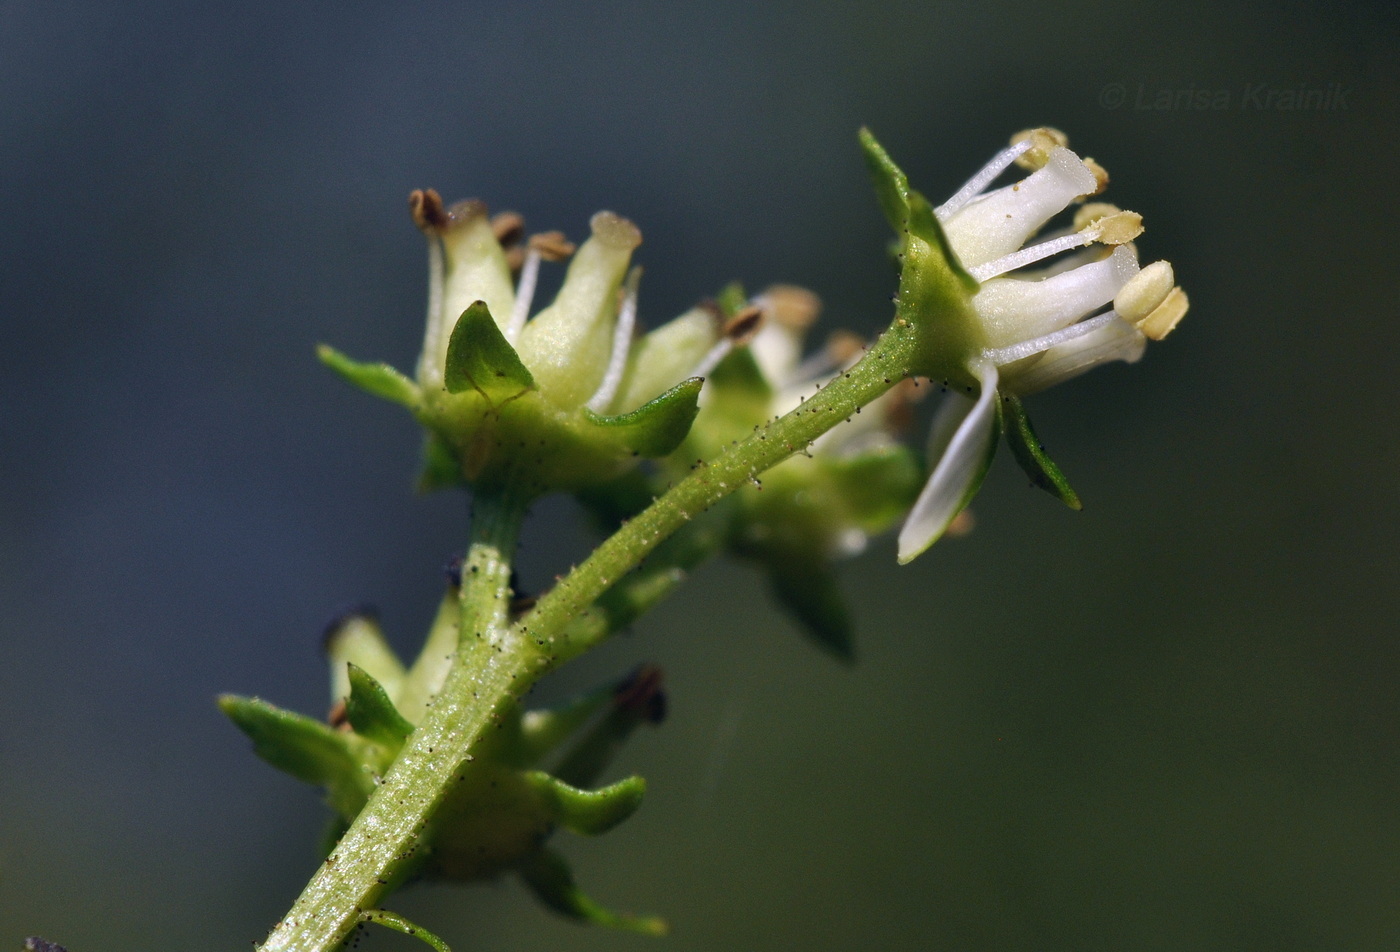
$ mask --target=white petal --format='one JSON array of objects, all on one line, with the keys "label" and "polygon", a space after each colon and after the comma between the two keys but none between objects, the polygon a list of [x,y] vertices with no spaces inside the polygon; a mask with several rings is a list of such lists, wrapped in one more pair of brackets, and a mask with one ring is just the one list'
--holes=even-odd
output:
[{"label": "white petal", "polygon": [[935,418],[930,438],[930,458],[937,460],[932,473],[901,529],[898,540],[898,561],[906,564],[924,551],[944,533],[957,514],[964,509],[985,473],[993,449],[997,372],[992,364],[982,364],[971,369],[981,382],[981,393],[975,401],[959,394],[951,394]]},{"label": "white petal", "polygon": [[973,268],[1015,251],[1050,218],[1065,208],[1077,197],[1091,193],[1097,188],[1097,181],[1081,160],[1068,149],[1056,148],[1045,166],[1020,182],[989,193],[971,202],[949,218],[944,227],[950,243],[964,268]]},{"label": "white petal", "polygon": [[1018,394],[1034,393],[1079,375],[1101,364],[1117,360],[1133,363],[1141,357],[1146,345],[1146,337],[1134,327],[1114,315],[1113,319],[1085,335],[1046,350],[1041,358],[1025,370],[1007,374],[1006,387]]},{"label": "white petal", "polygon": [[1007,348],[1019,342],[1041,337],[1065,327],[1103,307],[1139,272],[1133,252],[1120,246],[1107,258],[1082,265],[1070,271],[1037,280],[1023,280],[1019,278],[995,278],[984,283],[973,298],[973,306],[981,319],[988,347]]}]

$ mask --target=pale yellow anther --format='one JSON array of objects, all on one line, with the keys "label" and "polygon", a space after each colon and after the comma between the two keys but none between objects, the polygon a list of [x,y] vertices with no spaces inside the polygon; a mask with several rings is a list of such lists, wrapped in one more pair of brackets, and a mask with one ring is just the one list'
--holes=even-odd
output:
[{"label": "pale yellow anther", "polygon": [[766,290],[761,297],[771,316],[781,327],[796,331],[803,331],[812,325],[818,317],[821,307],[820,298],[812,291],[793,285],[774,285]]},{"label": "pale yellow anther", "polygon": [[1174,286],[1174,271],[1168,261],[1157,261],[1143,268],[1122,287],[1114,299],[1114,309],[1122,319],[1134,324],[1146,319],[1164,302]]},{"label": "pale yellow anther", "polygon": [[1091,158],[1086,157],[1081,160],[1094,177],[1097,184],[1096,188],[1093,192],[1089,193],[1090,197],[1101,194],[1105,191],[1109,184],[1109,175],[1106,169]]},{"label": "pale yellow anther", "polygon": [[573,254],[576,249],[575,245],[567,240],[566,236],[561,231],[551,231],[530,236],[528,240],[528,248],[537,252],[544,261],[559,262],[565,260]]},{"label": "pale yellow anther", "polygon": [[1141,216],[1137,213],[1129,211],[1120,211],[1098,218],[1082,231],[1094,241],[1107,245],[1123,245],[1132,241],[1142,233],[1144,229]]},{"label": "pale yellow anther", "polygon": [[1082,205],[1076,210],[1073,221],[1073,227],[1076,231],[1082,230],[1098,220],[1108,216],[1120,213],[1122,209],[1114,204],[1105,202],[1090,202]]},{"label": "pale yellow anther", "polygon": [[1010,144],[1015,145],[1029,140],[1031,148],[1015,159],[1017,166],[1033,171],[1041,169],[1046,163],[1053,148],[1067,147],[1068,137],[1062,132],[1048,126],[1020,131],[1011,137]]},{"label": "pale yellow anther", "polygon": [[1189,302],[1186,293],[1179,287],[1173,287],[1161,304],[1136,325],[1143,334],[1153,340],[1161,340],[1173,330],[1188,310]]}]

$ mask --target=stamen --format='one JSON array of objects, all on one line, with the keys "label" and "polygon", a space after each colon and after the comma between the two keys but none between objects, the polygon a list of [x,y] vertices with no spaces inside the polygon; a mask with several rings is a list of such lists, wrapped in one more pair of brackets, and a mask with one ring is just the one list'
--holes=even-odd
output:
[{"label": "stamen", "polygon": [[533,296],[535,291],[542,257],[540,250],[532,245],[527,251],[521,267],[516,296],[509,322],[505,330],[505,336],[508,342],[515,344],[528,319]]},{"label": "stamen", "polygon": [[714,369],[735,347],[734,341],[728,338],[721,338],[706,353],[687,375],[691,377],[707,377]]},{"label": "stamen", "polygon": [[614,331],[613,344],[608,366],[602,382],[592,398],[587,402],[587,408],[596,413],[602,413],[611,404],[621,383],[626,367],[636,321],[638,287],[642,270],[639,266],[632,268],[624,284],[623,297]]},{"label": "stamen", "polygon": [[984,350],[984,356],[998,366],[1004,365],[1044,351],[1052,347],[1086,335],[1120,318],[1115,312],[1110,311],[1103,314],[1031,340],[1021,342],[1002,348]]},{"label": "stamen", "polygon": [[1016,251],[976,267],[969,269],[969,273],[980,283],[1004,273],[1026,266],[1065,251],[1091,244],[1098,236],[1097,229],[1092,228],[1045,241]]},{"label": "stamen", "polygon": [[984,191],[991,182],[1022,155],[1031,149],[1033,145],[1032,141],[1026,140],[1014,144],[1000,151],[977,173],[970,179],[950,198],[935,210],[935,216],[941,222],[945,221],[966,204]]}]

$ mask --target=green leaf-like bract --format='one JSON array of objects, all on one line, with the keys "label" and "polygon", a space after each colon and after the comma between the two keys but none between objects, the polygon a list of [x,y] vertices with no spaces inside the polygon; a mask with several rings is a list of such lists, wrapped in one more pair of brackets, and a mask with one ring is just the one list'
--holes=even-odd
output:
[{"label": "green leaf-like bract", "polygon": [[1015,395],[1003,394],[999,404],[999,413],[1013,456],[1035,486],[1046,491],[1074,510],[1082,510],[1082,503],[1061,470],[1050,458],[1038,440],[1022,402]]},{"label": "green leaf-like bract", "polygon": [[317,358],[351,384],[379,397],[412,409],[418,406],[421,392],[415,383],[386,363],[362,363],[353,360],[328,345],[322,344],[317,347]]},{"label": "green leaf-like bract", "polygon": [[601,416],[585,410],[588,419],[596,425],[607,428],[620,443],[643,457],[654,458],[668,455],[684,440],[698,412],[698,398],[703,382],[702,378],[692,376],[634,411],[616,416]]},{"label": "green leaf-like bract", "polygon": [[368,777],[361,768],[358,756],[350,749],[351,735],[336,731],[326,724],[306,716],[280,708],[260,699],[224,694],[219,699],[219,708],[253,741],[256,754],[270,764],[306,782],[326,788],[331,806],[343,815],[353,816],[363,804],[368,792]]},{"label": "green leaf-like bract", "polygon": [[609,786],[593,791],[578,789],[542,771],[529,771],[524,774],[526,781],[549,806],[550,812],[560,825],[576,833],[588,835],[597,835],[608,831],[631,816],[640,805],[646,788],[644,779],[637,776],[630,777]]},{"label": "green leaf-like bract", "polygon": [[835,576],[826,560],[784,560],[772,559],[767,564],[769,581],[775,598],[800,624],[813,642],[843,662],[854,662],[854,625]]},{"label": "green leaf-like bract", "polygon": [[495,404],[535,387],[533,378],[515,350],[501,332],[484,301],[476,301],[464,312],[454,327],[449,340],[444,371],[444,384],[449,393],[458,393],[473,388]]},{"label": "green leaf-like bract", "polygon": [[601,926],[638,932],[653,936],[661,936],[667,932],[667,924],[659,918],[633,916],[611,912],[598,904],[580,891],[567,864],[559,854],[552,850],[541,848],[521,864],[520,871],[523,879],[544,905],[567,917]]},{"label": "green leaf-like bract", "polygon": [[401,715],[380,683],[365,670],[352,663],[348,665],[350,691],[346,706],[346,716],[356,733],[389,749],[396,752],[412,732],[414,725]]}]

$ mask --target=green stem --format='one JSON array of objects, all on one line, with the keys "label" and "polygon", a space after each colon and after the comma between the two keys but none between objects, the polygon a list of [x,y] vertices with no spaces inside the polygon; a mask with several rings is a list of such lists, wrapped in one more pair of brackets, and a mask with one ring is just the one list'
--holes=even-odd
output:
[{"label": "green stem", "polygon": [[698,463],[692,473],[623,526],[543,597],[512,629],[547,647],[550,666],[556,666],[592,647],[620,626],[591,621],[597,600],[665,540],[717,502],[785,459],[804,450],[819,436],[881,395],[906,375],[920,344],[914,327],[898,318],[858,363],[787,414],[771,421],[712,461]]},{"label": "green stem", "polygon": [[538,647],[507,626],[511,561],[525,507],[524,501],[505,495],[478,494],[473,501],[472,540],[462,569],[460,646],[443,686],[386,776],[284,919],[276,925],[260,949],[264,952],[329,952],[339,947],[366,911],[374,909],[382,896],[413,869],[419,834],[471,755],[470,750],[503,708],[517,700],[544,669]]}]

